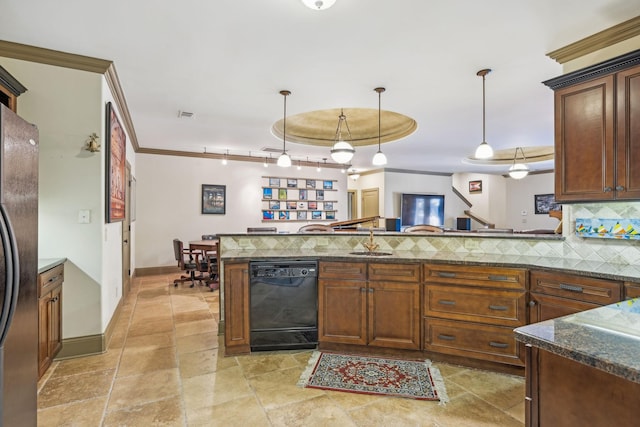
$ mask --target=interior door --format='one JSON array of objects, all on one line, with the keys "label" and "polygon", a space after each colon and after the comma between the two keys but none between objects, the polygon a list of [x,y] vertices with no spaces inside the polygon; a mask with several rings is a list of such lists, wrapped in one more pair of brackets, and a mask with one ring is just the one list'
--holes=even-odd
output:
[{"label": "interior door", "polygon": [[122,223],[122,295],[123,299],[129,293],[130,287],[130,270],[131,266],[130,253],[130,244],[131,202],[131,166],[127,161],[125,169],[125,181],[127,184],[125,187],[125,217]]},{"label": "interior door", "polygon": [[347,198],[347,216],[348,214],[347,220],[355,219],[358,218],[357,209],[357,191],[355,190],[348,190]]},{"label": "interior door", "polygon": [[[369,189],[363,189],[361,192],[361,207],[362,213],[361,217],[365,218],[367,217],[376,216],[380,215],[379,206],[379,188],[373,188]],[[377,224],[373,224],[373,226],[377,226]]]}]

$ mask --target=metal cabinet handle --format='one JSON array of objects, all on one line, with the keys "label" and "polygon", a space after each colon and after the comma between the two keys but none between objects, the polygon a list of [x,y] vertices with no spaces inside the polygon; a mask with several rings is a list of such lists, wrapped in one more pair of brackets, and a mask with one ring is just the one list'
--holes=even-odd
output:
[{"label": "metal cabinet handle", "polygon": [[529,305],[530,307],[534,307],[536,305],[536,301],[531,300],[530,302],[529,300]]},{"label": "metal cabinet handle", "polygon": [[623,186],[619,185],[615,187],[616,191],[625,191],[625,187]]},{"label": "metal cabinet handle", "polygon": [[493,281],[506,281],[508,280],[508,276],[504,275],[489,275],[488,278]]},{"label": "metal cabinet handle", "polygon": [[490,340],[489,344],[491,347],[498,348],[508,348],[508,344],[504,343],[497,342],[491,341]]},{"label": "metal cabinet handle", "polygon": [[48,283],[55,281],[58,279],[58,276],[54,276],[50,278],[47,282]]},{"label": "metal cabinet handle", "polygon": [[363,287],[361,287],[360,290],[361,293],[363,293],[367,292],[367,289]]},{"label": "metal cabinet handle", "polygon": [[451,300],[440,300],[439,299],[438,304],[452,306],[456,304],[456,302]]},{"label": "metal cabinet handle", "polygon": [[604,192],[610,192],[612,191],[612,187],[608,186],[607,186],[603,188]]},{"label": "metal cabinet handle", "polygon": [[455,340],[455,336],[443,334],[439,334],[438,337],[439,339],[449,341],[453,341]]},{"label": "metal cabinet handle", "polygon": [[489,305],[489,309],[497,311],[507,311],[508,309],[508,307],[507,306]]},{"label": "metal cabinet handle", "polygon": [[583,288],[582,286],[560,283],[560,289],[566,290],[572,292],[581,293],[583,292]]},{"label": "metal cabinet handle", "polygon": [[374,289],[373,288],[369,288],[368,291],[369,293],[373,293],[374,291]]},{"label": "metal cabinet handle", "polygon": [[444,272],[438,272],[438,277],[449,278],[454,278],[456,277],[456,273]]}]

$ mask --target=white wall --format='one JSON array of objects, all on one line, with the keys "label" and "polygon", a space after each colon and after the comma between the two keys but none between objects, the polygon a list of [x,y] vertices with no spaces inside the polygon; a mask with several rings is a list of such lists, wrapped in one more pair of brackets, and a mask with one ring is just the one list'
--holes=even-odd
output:
[{"label": "white wall", "polygon": [[[171,241],[176,237],[186,242],[200,239],[202,234],[230,233],[245,233],[247,227],[257,227],[276,226],[279,232],[294,232],[307,223],[316,222],[280,221],[262,222],[262,186],[266,184],[262,176],[338,180],[335,184],[336,192],[329,197],[336,200],[336,221],[345,220],[347,216],[346,176],[337,169],[324,168],[318,173],[315,168],[304,167],[299,171],[294,167],[284,169],[272,164],[266,169],[261,162],[245,162],[231,161],[224,167],[218,159],[142,154],[137,154],[136,249],[136,268],[176,265]],[[226,185],[226,213],[222,215],[201,213],[201,184]]]},{"label": "white wall", "polygon": [[[508,222],[506,216],[506,208],[508,197],[506,186],[506,179],[500,175],[471,173],[460,173],[454,175],[452,179],[453,185],[472,205],[470,208],[464,207],[479,217],[491,223],[495,224],[495,228],[512,228]],[[469,181],[482,181],[482,191],[473,193],[469,192]],[[470,228],[475,229],[484,228],[481,224],[472,220]]]},{"label": "white wall", "polygon": [[535,214],[535,195],[544,194],[554,194],[554,172],[548,172],[550,173],[529,175],[525,178],[520,180],[506,179],[507,187],[507,198],[506,221],[510,228],[521,230],[524,229],[555,229],[560,222],[556,219],[551,217],[547,214]]},{"label": "white wall", "polygon": [[[121,245],[118,240],[121,227],[120,223],[105,225],[105,168],[105,151],[91,153],[83,149],[85,142],[90,134],[95,132],[104,147],[105,133],[105,102],[111,99],[103,75],[5,58],[0,58],[0,64],[29,89],[18,98],[18,114],[38,126],[40,135],[38,253],[39,258],[67,258],[63,291],[63,339],[103,333],[121,297],[111,290],[115,287],[121,288]],[[90,224],[78,224],[78,210],[90,210]],[[127,155],[130,162],[134,161],[132,147],[127,146]]]}]

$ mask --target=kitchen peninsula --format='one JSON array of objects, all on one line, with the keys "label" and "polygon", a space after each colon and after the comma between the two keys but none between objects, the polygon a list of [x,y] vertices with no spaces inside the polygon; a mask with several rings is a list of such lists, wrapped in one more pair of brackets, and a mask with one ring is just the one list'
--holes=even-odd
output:
[{"label": "kitchen peninsula", "polygon": [[[391,255],[373,256],[364,255],[370,233],[267,234],[263,235],[230,234],[219,235],[223,268],[221,320],[224,324],[226,355],[249,353],[249,262],[260,260],[295,260],[311,259],[319,261],[319,348],[330,349],[348,348],[354,350],[427,356],[433,359],[522,374],[525,363],[524,345],[516,342],[512,329],[526,325],[547,312],[547,307],[564,310],[565,314],[622,300],[640,281],[640,270],[637,266],[589,261],[563,256],[568,250],[565,238],[555,235],[474,235],[439,233],[435,235],[415,235],[410,233],[383,232],[373,235],[379,251]],[[335,321],[337,313],[331,305],[349,298],[352,310],[343,310],[340,315],[351,316]],[[564,286],[547,279],[544,273],[563,273]],[[534,301],[532,276],[535,272],[537,297]],[[384,310],[393,305],[394,316]],[[386,336],[375,336],[381,330]]]},{"label": "kitchen peninsula", "polygon": [[526,402],[525,413],[526,427],[547,425],[562,426],[588,425],[593,426],[630,426],[638,424],[637,408],[640,403],[640,361],[637,356],[640,345],[640,299],[634,299],[522,327],[515,330],[516,338],[527,345]]}]

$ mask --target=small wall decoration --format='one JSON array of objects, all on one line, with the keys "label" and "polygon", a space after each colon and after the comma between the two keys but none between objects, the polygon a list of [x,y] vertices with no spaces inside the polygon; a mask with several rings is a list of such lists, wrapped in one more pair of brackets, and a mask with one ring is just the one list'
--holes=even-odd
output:
[{"label": "small wall decoration", "polygon": [[201,214],[225,214],[226,206],[226,185],[216,185],[202,184],[202,207]]},{"label": "small wall decoration", "polygon": [[561,205],[555,202],[555,198],[554,194],[541,194],[539,195],[534,195],[535,214],[547,214],[551,211],[559,211],[563,208]]},{"label": "small wall decoration", "polygon": [[474,181],[469,181],[469,193],[475,193],[482,192],[482,181],[480,180],[476,180]]},{"label": "small wall decoration", "polygon": [[280,209],[280,201],[276,200],[273,200],[269,202],[269,209],[278,210]]},{"label": "small wall decoration", "polygon": [[323,188],[326,189],[332,189],[333,187],[333,182],[331,181],[323,181]]},{"label": "small wall decoration", "polygon": [[576,218],[576,235],[582,237],[619,239],[636,240],[640,240],[640,219],[616,219]]},{"label": "small wall decoration", "polygon": [[287,187],[292,188],[297,188],[297,179],[287,179]]},{"label": "small wall decoration", "polygon": [[268,176],[262,176],[262,183],[261,214],[262,222],[295,221],[337,221],[337,203],[336,196],[339,190],[336,184],[337,180],[304,178],[282,176],[278,177]]},{"label": "small wall decoration", "polygon": [[286,200],[287,198],[287,189],[281,188],[278,193],[278,198],[281,200]]},{"label": "small wall decoration", "polygon": [[106,104],[106,171],[107,175],[106,180],[106,222],[110,223],[124,220],[125,216],[125,198],[126,190],[125,173],[126,151],[126,135],[119,121],[111,102]]},{"label": "small wall decoration", "polygon": [[271,177],[273,178],[269,178],[269,186],[272,187],[279,187],[280,185],[280,180],[279,178],[275,178]]},{"label": "small wall decoration", "polygon": [[270,188],[263,188],[263,199],[272,199],[272,189]]},{"label": "small wall decoration", "polygon": [[308,188],[315,189],[316,187],[316,181],[314,180],[307,179],[306,182],[306,187]]}]

